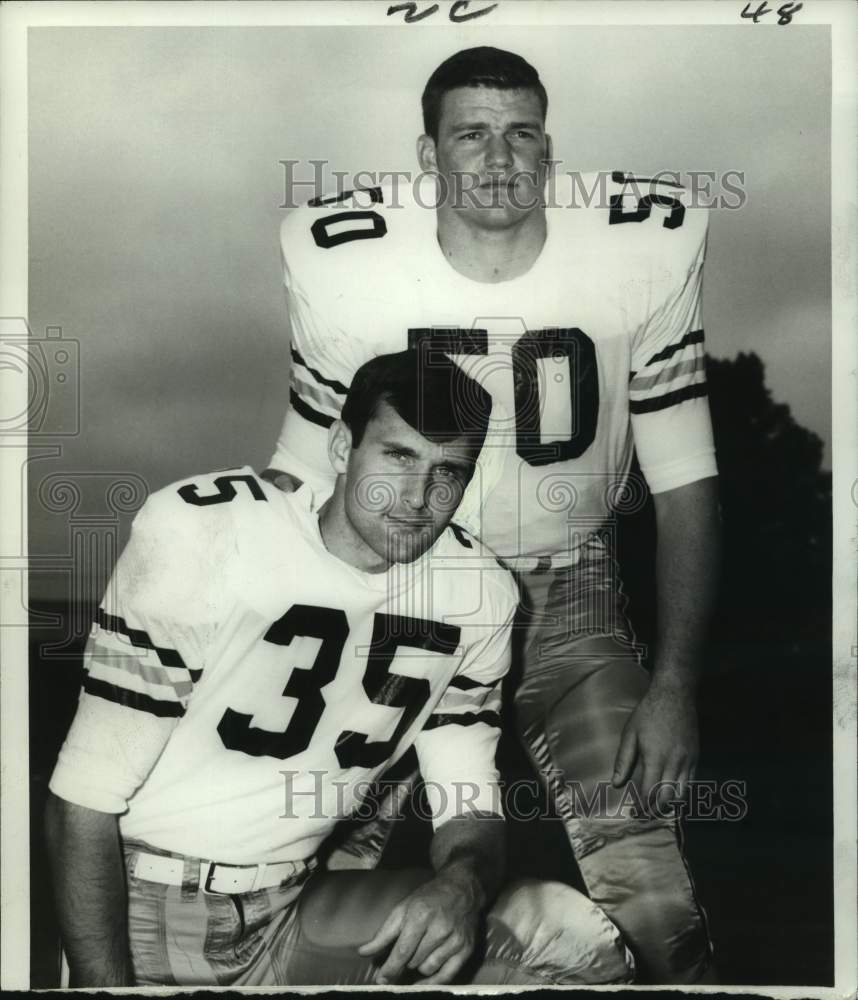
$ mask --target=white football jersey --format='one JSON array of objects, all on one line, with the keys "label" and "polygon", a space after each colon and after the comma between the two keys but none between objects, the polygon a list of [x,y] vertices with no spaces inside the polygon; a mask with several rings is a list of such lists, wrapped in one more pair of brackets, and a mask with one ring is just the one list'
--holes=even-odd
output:
[{"label": "white football jersey", "polygon": [[438,246],[432,177],[415,191],[407,185],[374,188],[299,208],[285,217],[281,237],[292,349],[289,410],[271,465],[317,485],[329,480],[325,430],[338,414],[354,371],[372,356],[415,347],[444,350],[493,395],[492,421],[478,470],[456,517],[496,553],[522,569],[536,557],[573,554],[582,539],[630,499],[623,494],[634,445],[651,490],[661,492],[716,474],[706,388],[700,296],[708,213],[685,206],[679,186],[632,184],[624,174],[557,178],[552,207],[547,207],[547,238],[539,257],[526,274],[497,284],[474,281],[452,269]]},{"label": "white football jersey", "polygon": [[422,558],[378,574],[365,574],[334,557],[323,545],[314,498],[308,486],[286,495],[244,468],[184,481],[153,494],[139,514],[100,608],[86,654],[87,672],[76,716],[51,779],[51,790],[62,798],[96,810],[119,813],[121,834],[165,849],[220,862],[243,864],[303,859],[312,856],[338,820],[355,809],[374,778],[415,744],[436,825],[470,810],[498,811],[495,761],[501,681],[508,667],[510,630],[518,595],[512,578],[478,542],[457,528],[447,530]]}]

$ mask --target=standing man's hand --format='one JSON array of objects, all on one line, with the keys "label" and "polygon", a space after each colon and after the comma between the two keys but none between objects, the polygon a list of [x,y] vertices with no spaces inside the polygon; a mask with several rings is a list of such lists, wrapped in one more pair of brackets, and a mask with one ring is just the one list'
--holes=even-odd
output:
[{"label": "standing man's hand", "polygon": [[406,969],[415,970],[422,976],[421,985],[450,983],[473,952],[485,895],[475,879],[449,873],[438,875],[413,892],[394,908],[372,939],[358,950],[362,956],[374,956],[391,949],[375,978],[378,984],[397,983]]},{"label": "standing man's hand", "polygon": [[[615,761],[613,783],[616,788],[628,781],[635,772],[641,776],[637,789],[644,804],[653,810],[666,810],[673,800],[683,798],[687,793],[689,781],[693,779],[698,759],[698,735],[697,714],[693,690],[689,685],[654,682],[630,717],[624,728]],[[670,783],[660,789],[651,802],[650,796],[658,782]]]}]

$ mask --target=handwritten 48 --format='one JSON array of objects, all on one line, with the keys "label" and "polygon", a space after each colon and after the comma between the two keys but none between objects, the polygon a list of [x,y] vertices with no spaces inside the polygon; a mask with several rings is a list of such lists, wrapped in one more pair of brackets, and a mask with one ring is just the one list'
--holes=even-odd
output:
[{"label": "handwritten 48", "polygon": [[[794,3],[788,2],[781,5],[777,10],[779,25],[785,25],[791,23],[793,15],[797,13],[803,6],[802,2]],[[772,8],[768,7],[766,2],[763,0],[757,6],[755,11],[751,11],[751,3],[746,4],[741,13],[742,18],[752,19],[755,24],[759,22],[762,17],[773,12]]]}]

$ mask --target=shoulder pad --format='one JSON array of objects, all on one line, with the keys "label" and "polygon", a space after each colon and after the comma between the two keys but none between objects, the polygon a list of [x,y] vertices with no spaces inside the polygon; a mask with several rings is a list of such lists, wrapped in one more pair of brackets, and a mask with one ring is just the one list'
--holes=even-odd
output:
[{"label": "shoulder pad", "polygon": [[705,236],[708,221],[708,209],[695,206],[691,200],[691,194],[679,181],[678,173],[665,172],[653,177],[632,172],[612,171],[606,185],[607,203],[604,207],[608,226],[627,236],[638,231],[650,240],[666,243],[670,234],[678,234],[674,242],[698,246]]},{"label": "shoulder pad", "polygon": [[572,172],[551,178],[546,192],[547,204],[560,210],[553,216],[572,228],[571,233],[589,232],[596,245],[613,252],[618,244],[631,247],[671,253],[678,248],[699,247],[705,236],[709,210],[693,205],[690,191],[683,187],[676,172],[666,172],[650,177],[643,173],[616,171]]},{"label": "shoulder pad", "polygon": [[200,475],[183,480],[174,484],[165,491],[173,490],[182,502],[193,507],[213,507],[235,503],[245,505],[250,502],[267,502],[264,480],[259,478],[249,466],[243,466]]},{"label": "shoulder pad", "polygon": [[366,262],[377,273],[379,253],[395,262],[405,246],[410,246],[415,235],[425,227],[435,227],[434,202],[417,197],[410,183],[383,183],[372,187],[344,191],[330,196],[316,198],[288,213],[281,227],[281,248],[287,271],[301,270],[302,258],[308,255],[323,259],[328,266],[340,262]]},{"label": "shoulder pad", "polygon": [[196,475],[173,483],[153,493],[135,518],[135,528],[149,530],[168,524],[182,530],[193,530],[194,525],[216,521],[222,523],[233,521],[237,510],[267,502],[266,483],[257,477],[249,466],[245,466]]}]

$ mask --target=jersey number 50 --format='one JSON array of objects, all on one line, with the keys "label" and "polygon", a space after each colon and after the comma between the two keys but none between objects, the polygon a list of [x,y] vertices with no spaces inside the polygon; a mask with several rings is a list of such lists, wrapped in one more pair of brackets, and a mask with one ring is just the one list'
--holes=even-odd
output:
[{"label": "jersey number 50", "polygon": [[[581,330],[573,327],[527,330],[511,346],[511,364],[514,389],[516,453],[531,466],[547,465],[580,457],[594,442],[598,420],[599,394],[597,360],[594,342]],[[425,364],[432,365],[432,351],[439,351],[452,356],[488,354],[488,331],[484,329],[438,328],[413,328],[408,331],[409,348],[425,351]],[[549,359],[566,363],[568,392],[568,436],[561,440],[543,442],[543,415],[550,410],[548,399],[540,398],[540,362]],[[546,397],[551,388],[550,381],[544,379]]]}]

